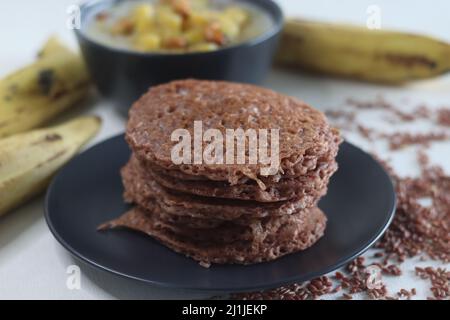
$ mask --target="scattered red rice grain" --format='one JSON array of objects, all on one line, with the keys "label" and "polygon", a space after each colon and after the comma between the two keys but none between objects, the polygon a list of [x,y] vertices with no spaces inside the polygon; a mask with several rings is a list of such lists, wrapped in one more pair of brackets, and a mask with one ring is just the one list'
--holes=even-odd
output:
[{"label": "scattered red rice grain", "polygon": [[397,293],[398,298],[405,298],[409,300],[411,299],[411,297],[416,295],[416,291],[414,288],[409,291],[405,289],[402,289],[398,292]]},{"label": "scattered red rice grain", "polygon": [[344,293],[343,295],[343,299],[348,300],[352,300],[353,299],[352,295],[351,295]]},{"label": "scattered red rice grain", "polygon": [[415,134],[407,133],[398,132],[391,134],[381,134],[381,136],[389,141],[389,146],[391,150],[398,150],[411,145],[420,145],[428,147],[431,142],[435,142],[448,140],[450,137],[447,133],[441,132],[437,132],[422,134]]},{"label": "scattered red rice grain", "polygon": [[336,293],[342,290],[342,286],[340,285],[336,286],[331,292],[332,293]]},{"label": "scattered red rice grain", "polygon": [[334,110],[328,110],[324,112],[326,114],[328,118],[339,119],[339,118],[344,119],[347,121],[352,121],[355,119],[356,115],[355,113],[350,111]]},{"label": "scattered red rice grain", "polygon": [[442,126],[450,127],[450,108],[442,108],[438,110],[437,123]]},{"label": "scattered red rice grain", "polygon": [[398,266],[394,265],[390,265],[386,267],[384,267],[381,269],[383,274],[389,275],[392,276],[399,276],[403,273],[402,272]]},{"label": "scattered red rice grain", "polygon": [[375,138],[375,131],[372,129],[371,129],[359,124],[358,126],[357,124],[357,129],[360,134],[365,138],[370,141],[373,141]]},{"label": "scattered red rice grain", "polygon": [[426,119],[430,119],[432,114],[432,112],[429,107],[428,107],[424,105],[420,105],[413,110],[413,114],[415,115],[416,119],[422,118]]},{"label": "scattered red rice grain", "polygon": [[385,285],[384,285],[379,289],[371,289],[367,291],[368,297],[374,300],[382,299],[386,299],[387,295],[387,289]]},{"label": "scattered red rice grain", "polygon": [[423,149],[419,149],[417,152],[417,160],[421,169],[422,170],[423,170],[429,166],[430,160],[428,156],[424,150]]},{"label": "scattered red rice grain", "polygon": [[422,279],[426,279],[430,280],[431,284],[431,291],[434,297],[429,297],[434,300],[436,299],[441,300],[450,298],[450,272],[445,269],[441,268],[436,269],[432,267],[428,267],[424,268],[417,267],[415,268],[416,274]]},{"label": "scattered red rice grain", "polygon": [[418,115],[413,113],[407,113],[396,107],[392,104],[385,100],[383,97],[379,96],[373,101],[361,101],[354,99],[347,99],[347,105],[353,107],[357,109],[368,110],[366,109],[373,110],[384,110],[394,115],[404,122],[408,122],[416,120]]},{"label": "scattered red rice grain", "polygon": [[337,271],[335,274],[335,278],[339,280],[341,280],[345,277],[341,272]]}]

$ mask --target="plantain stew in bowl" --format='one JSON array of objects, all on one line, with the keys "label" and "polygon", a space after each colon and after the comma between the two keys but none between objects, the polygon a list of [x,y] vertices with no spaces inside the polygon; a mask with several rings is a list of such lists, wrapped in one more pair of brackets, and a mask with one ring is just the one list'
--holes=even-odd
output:
[{"label": "plantain stew in bowl", "polygon": [[120,2],[98,13],[89,25],[86,31],[88,35],[97,41],[116,47],[145,52],[160,52],[175,53],[212,51],[248,40],[264,33],[273,23],[270,16],[258,7],[249,3],[229,1],[189,0],[165,0],[145,1],[141,0]]},{"label": "plantain stew in bowl", "polygon": [[101,94],[126,115],[131,104],[151,87],[174,80],[190,78],[260,84],[270,69],[284,22],[282,10],[273,0],[89,0],[80,6],[80,28],[74,30],[83,56],[92,78]]}]

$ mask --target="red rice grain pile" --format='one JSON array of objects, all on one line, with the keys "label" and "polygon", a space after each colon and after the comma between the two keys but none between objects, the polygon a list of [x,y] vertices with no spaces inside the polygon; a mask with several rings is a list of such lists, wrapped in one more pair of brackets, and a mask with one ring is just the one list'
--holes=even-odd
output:
[{"label": "red rice grain pile", "polygon": [[[298,300],[317,299],[326,294],[343,292],[341,298],[347,300],[353,299],[353,294],[362,293],[372,299],[409,299],[416,295],[416,289],[402,289],[393,296],[388,295],[387,287],[381,280],[381,274],[388,276],[401,276],[402,272],[399,266],[405,259],[418,256],[446,263],[450,263],[450,178],[440,166],[431,166],[423,148],[417,151],[417,160],[421,169],[420,177],[413,178],[403,178],[397,175],[386,162],[379,160],[390,174],[395,184],[398,202],[394,220],[375,248],[383,250],[372,255],[376,262],[367,267],[364,263],[364,258],[360,257],[349,263],[343,272],[336,272],[332,278],[324,276],[303,284],[295,284],[267,291],[231,295],[235,299]],[[434,141],[448,141],[450,137],[445,132],[420,134],[402,133],[385,134],[357,123],[355,110],[381,110],[396,121],[411,122],[420,119],[427,119],[440,126],[450,127],[450,109],[442,108],[438,110],[437,117],[432,117],[437,113],[422,104],[408,114],[380,97],[372,102],[363,102],[351,99],[346,102],[353,110],[328,111],[327,116],[333,120],[340,120],[339,126],[344,130],[354,130],[369,141],[379,138],[387,140],[392,151],[411,145],[427,147]],[[428,299],[450,299],[450,272],[442,268],[422,268],[416,267],[415,272],[419,277],[430,281],[433,296]],[[375,279],[367,270],[375,267],[380,269],[379,279]],[[431,204],[426,206],[421,203],[426,198]],[[395,264],[388,264],[391,260]]]}]

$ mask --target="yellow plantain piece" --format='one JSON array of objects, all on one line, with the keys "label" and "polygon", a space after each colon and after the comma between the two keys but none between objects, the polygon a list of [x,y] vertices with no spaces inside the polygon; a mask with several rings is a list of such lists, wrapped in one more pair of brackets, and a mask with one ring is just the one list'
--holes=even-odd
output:
[{"label": "yellow plantain piece", "polygon": [[0,80],[0,138],[13,134],[36,128],[44,124],[58,114],[80,101],[88,94],[90,87],[90,82],[88,74],[81,57],[60,44],[56,38],[50,38],[43,48],[34,63]]},{"label": "yellow plantain piece", "polygon": [[22,204],[45,189],[54,173],[70,159],[75,155],[78,150],[98,132],[101,124],[100,118],[93,116],[86,116],[77,118],[54,127],[39,129],[14,135],[0,140],[0,216]]},{"label": "yellow plantain piece", "polygon": [[450,44],[425,36],[392,31],[378,30],[370,30],[364,27],[340,24],[325,23],[294,19],[289,19],[286,23],[277,57],[277,62],[283,65],[297,67],[316,72],[372,82],[391,84],[403,84],[409,81],[435,77],[450,71]]}]

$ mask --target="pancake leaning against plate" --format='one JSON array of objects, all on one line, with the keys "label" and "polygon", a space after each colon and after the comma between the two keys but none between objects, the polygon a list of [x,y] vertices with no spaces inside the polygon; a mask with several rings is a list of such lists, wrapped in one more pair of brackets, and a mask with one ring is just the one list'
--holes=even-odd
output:
[{"label": "pancake leaning against plate", "polygon": [[178,233],[176,227],[160,220],[157,211],[149,211],[136,207],[117,219],[100,226],[100,229],[109,229],[123,227],[143,232],[155,238],[168,247],[177,252],[181,253],[198,261],[204,266],[208,266],[212,263],[223,264],[250,264],[273,260],[290,253],[306,249],[316,242],[323,235],[326,223],[326,218],[322,211],[316,207],[308,209],[309,212],[285,216],[280,219],[271,219],[258,225],[258,229],[253,231],[249,237],[242,234],[240,229],[236,232],[221,233],[226,239],[216,237],[209,241],[193,237],[189,234]]}]

